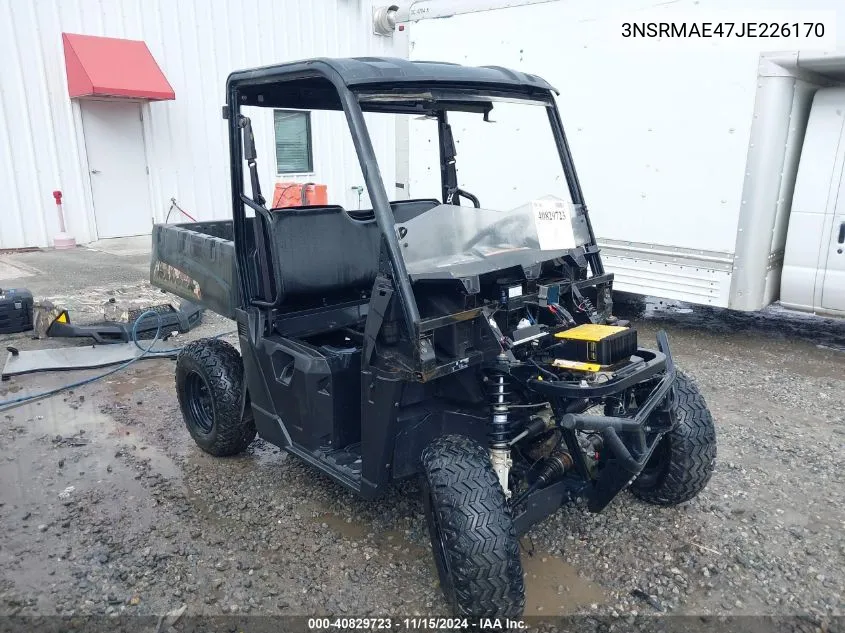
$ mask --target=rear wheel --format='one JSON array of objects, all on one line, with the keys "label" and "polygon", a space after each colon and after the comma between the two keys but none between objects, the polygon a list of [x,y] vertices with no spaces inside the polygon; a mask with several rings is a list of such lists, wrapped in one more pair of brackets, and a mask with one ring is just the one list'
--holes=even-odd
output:
[{"label": "rear wheel", "polygon": [[241,401],[243,386],[243,369],[241,357],[234,347],[218,339],[203,339],[187,344],[179,354],[176,366],[176,388],[181,411],[188,430],[198,446],[207,453],[217,456],[228,456],[240,453],[251,443],[257,433],[252,418],[243,419],[241,415]]},{"label": "rear wheel", "polygon": [[675,387],[676,399],[672,412],[676,422],[674,428],[662,438],[646,466],[631,486],[632,493],[644,501],[658,505],[671,506],[690,500],[703,490],[711,478],[716,458],[716,435],[712,416],[703,397],[694,383],[685,375],[679,372]]},{"label": "rear wheel", "polygon": [[422,457],[425,479],[423,494],[433,552],[442,590],[455,615],[473,617],[520,617],[524,608],[524,583],[518,543],[503,490],[492,467],[487,450],[471,439],[462,436],[450,435],[435,439],[424,451]]}]

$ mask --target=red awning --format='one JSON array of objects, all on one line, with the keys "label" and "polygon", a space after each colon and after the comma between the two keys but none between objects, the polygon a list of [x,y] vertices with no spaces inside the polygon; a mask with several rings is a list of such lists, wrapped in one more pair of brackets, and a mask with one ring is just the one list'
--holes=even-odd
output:
[{"label": "red awning", "polygon": [[175,93],[146,45],[143,41],[62,33],[70,97],[106,96],[155,100],[175,100]]}]

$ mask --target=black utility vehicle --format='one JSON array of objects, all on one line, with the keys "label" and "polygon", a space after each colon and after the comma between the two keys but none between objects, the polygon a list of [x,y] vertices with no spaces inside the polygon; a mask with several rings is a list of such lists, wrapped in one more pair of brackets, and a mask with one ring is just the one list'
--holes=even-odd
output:
[{"label": "black utility vehicle", "polygon": [[[220,456],[239,454],[258,435],[308,462],[365,499],[374,498],[394,481],[421,475],[424,501],[441,587],[457,615],[518,616],[524,607],[524,590],[518,536],[577,496],[597,513],[626,487],[646,502],[672,506],[694,497],[709,481],[716,453],[713,419],[695,385],[674,366],[666,335],[658,332],[655,349],[639,347],[635,330],[612,315],[612,274],[605,273],[551,86],[538,77],[507,69],[376,58],[310,60],[235,72],[228,78],[223,116],[228,123],[233,221],[155,226],[151,275],[153,283],[236,321],[241,352],[219,339],[196,340],[181,351],[176,368],[177,393],[188,430],[203,451]],[[367,187],[373,210],[350,210],[334,205],[269,209],[261,192],[253,122],[241,112],[249,107],[343,111]],[[496,119],[498,104],[532,104],[547,122],[564,197],[542,196],[506,211],[460,187],[451,116],[477,117],[481,131]],[[389,201],[364,113],[411,114],[436,126],[440,168],[434,198]],[[530,150],[540,137],[521,138],[521,148],[501,146],[501,155]]]}]

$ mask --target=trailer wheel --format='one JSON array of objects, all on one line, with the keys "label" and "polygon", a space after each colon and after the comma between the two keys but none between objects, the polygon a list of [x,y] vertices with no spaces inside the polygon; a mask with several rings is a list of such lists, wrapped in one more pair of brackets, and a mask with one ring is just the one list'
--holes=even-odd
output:
[{"label": "trailer wheel", "polygon": [[690,500],[703,490],[711,478],[716,458],[716,435],[712,416],[703,397],[693,382],[685,375],[679,372],[675,387],[676,391],[676,402],[673,410],[676,420],[675,428],[664,436],[645,468],[631,486],[632,493],[640,499],[656,505],[671,506]]},{"label": "trailer wheel", "polygon": [[256,431],[252,418],[243,419],[241,415],[241,398],[243,387],[243,367],[241,358],[237,350],[229,344],[219,339],[203,339],[189,343],[181,351],[177,359],[175,378],[177,395],[184,420],[191,435],[197,444],[203,451],[216,456],[230,456],[242,452],[254,439]]},{"label": "trailer wheel", "polygon": [[471,617],[520,617],[524,608],[524,583],[519,547],[505,497],[491,464],[487,450],[470,438],[450,434],[436,439],[423,450],[422,459],[424,474],[423,496],[434,557],[442,590],[455,615]]}]

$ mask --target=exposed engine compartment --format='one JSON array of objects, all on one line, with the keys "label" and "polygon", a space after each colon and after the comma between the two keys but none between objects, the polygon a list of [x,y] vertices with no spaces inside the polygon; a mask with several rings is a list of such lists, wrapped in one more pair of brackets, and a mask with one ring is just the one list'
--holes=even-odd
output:
[{"label": "exposed engine compartment", "polygon": [[[602,286],[582,289],[568,278],[557,282],[545,279],[541,282],[503,280],[492,286],[482,283],[485,319],[501,348],[496,365],[485,369],[484,378],[492,411],[491,460],[514,508],[539,490],[568,487],[567,494],[576,495],[589,481],[598,481],[610,461],[617,465],[621,442],[605,416],[616,416],[618,430],[634,429],[633,419],[658,386],[659,376],[648,379],[648,369],[661,354],[638,348],[637,332],[628,322],[614,318]],[[595,507],[603,506],[627,481],[624,469],[607,484],[607,495],[593,494]],[[642,432],[639,457],[644,459],[655,436]],[[586,292],[590,292],[600,305],[598,309]]]}]

